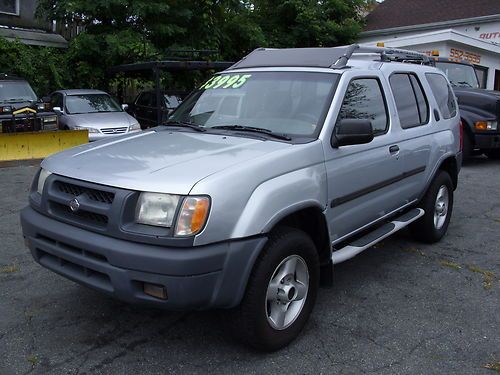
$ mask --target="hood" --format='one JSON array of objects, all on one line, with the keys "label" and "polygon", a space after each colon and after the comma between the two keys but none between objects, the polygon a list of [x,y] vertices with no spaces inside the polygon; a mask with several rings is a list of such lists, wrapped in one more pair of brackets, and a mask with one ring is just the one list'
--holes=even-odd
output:
[{"label": "hood", "polygon": [[260,157],[266,154],[293,146],[289,144],[275,141],[218,135],[164,130],[164,131],[150,131],[132,134],[117,138],[76,147],[51,156],[43,161],[41,166],[53,173],[73,178],[126,189],[187,195],[195,183],[212,174],[235,165],[242,165],[247,161]]},{"label": "hood", "polygon": [[67,118],[69,123],[74,126],[81,126],[95,128],[100,129],[104,128],[127,127],[133,123],[129,120],[133,118],[125,112],[107,112],[97,113],[75,114],[71,114],[65,115]]},{"label": "hood", "polygon": [[463,87],[453,87],[453,89],[457,96],[460,94],[467,95],[475,96],[488,97],[498,99],[500,99],[500,91],[482,89],[478,89]]}]

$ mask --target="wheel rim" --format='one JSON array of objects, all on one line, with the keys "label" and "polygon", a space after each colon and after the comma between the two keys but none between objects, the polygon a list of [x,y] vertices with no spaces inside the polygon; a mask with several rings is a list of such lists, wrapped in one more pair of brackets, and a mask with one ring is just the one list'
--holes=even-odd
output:
[{"label": "wheel rim", "polygon": [[291,325],[301,313],[307,297],[309,285],[309,274],[307,265],[303,258],[297,255],[291,255],[284,259],[276,268],[268,285],[266,296],[266,311],[267,319],[272,328],[279,330],[285,329]]},{"label": "wheel rim", "polygon": [[443,184],[439,189],[437,194],[435,203],[434,220],[434,225],[437,230],[442,228],[446,220],[448,212],[449,204],[449,195],[448,188]]}]

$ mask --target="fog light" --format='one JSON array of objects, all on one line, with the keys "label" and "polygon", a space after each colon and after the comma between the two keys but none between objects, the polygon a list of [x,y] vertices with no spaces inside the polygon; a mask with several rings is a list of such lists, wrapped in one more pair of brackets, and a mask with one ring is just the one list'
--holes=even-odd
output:
[{"label": "fog light", "polygon": [[166,289],[164,286],[160,285],[145,283],[144,283],[143,287],[144,293],[148,295],[156,298],[165,300],[168,298]]}]

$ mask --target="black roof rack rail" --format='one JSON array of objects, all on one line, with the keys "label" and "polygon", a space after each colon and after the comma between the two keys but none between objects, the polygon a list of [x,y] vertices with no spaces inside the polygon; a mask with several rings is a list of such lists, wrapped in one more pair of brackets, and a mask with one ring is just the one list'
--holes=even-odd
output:
[{"label": "black roof rack rail", "polygon": [[362,53],[376,54],[380,55],[380,61],[387,62],[393,61],[398,62],[407,62],[423,64],[429,64],[430,60],[427,55],[417,52],[392,48],[366,46],[362,46],[355,44],[345,46],[321,48],[294,48],[276,49],[258,48],[227,69],[229,70],[245,68],[278,67],[305,67],[328,68],[339,69],[347,67],[348,62],[355,54]]}]

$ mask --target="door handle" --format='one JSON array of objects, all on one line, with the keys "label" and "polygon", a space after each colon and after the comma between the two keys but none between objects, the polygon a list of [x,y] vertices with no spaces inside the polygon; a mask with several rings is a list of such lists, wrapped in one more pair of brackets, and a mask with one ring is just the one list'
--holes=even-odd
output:
[{"label": "door handle", "polygon": [[398,153],[400,150],[398,145],[393,145],[389,147],[389,151],[391,154]]}]

